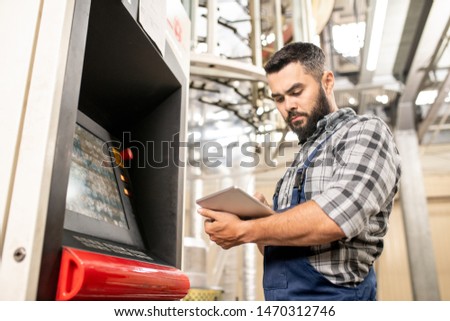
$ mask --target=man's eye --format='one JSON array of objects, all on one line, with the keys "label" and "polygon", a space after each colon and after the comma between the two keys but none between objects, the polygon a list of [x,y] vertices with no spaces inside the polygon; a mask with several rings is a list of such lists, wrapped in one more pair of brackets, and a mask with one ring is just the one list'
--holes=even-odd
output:
[{"label": "man's eye", "polygon": [[277,103],[282,103],[284,101],[284,97],[276,97],[278,98],[274,98],[274,101]]}]

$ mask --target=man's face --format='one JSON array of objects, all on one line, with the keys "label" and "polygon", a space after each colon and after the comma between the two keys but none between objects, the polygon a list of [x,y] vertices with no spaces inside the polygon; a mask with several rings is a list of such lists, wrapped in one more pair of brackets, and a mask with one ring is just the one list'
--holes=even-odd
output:
[{"label": "man's face", "polygon": [[296,133],[299,138],[300,142],[304,142],[310,136],[314,133],[318,121],[331,112],[331,109],[324,91],[322,87],[313,76],[305,73],[304,69],[300,63],[291,63],[278,72],[268,75],[268,82],[272,92],[272,96],[280,113],[292,131]]}]

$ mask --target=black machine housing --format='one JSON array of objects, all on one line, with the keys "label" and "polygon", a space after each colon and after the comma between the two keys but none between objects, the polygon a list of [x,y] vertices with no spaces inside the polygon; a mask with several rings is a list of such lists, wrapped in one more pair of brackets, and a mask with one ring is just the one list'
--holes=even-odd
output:
[{"label": "black machine housing", "polygon": [[[184,174],[178,142],[184,139],[185,107],[187,92],[187,79],[173,51],[168,45],[162,53],[144,31],[137,20],[138,1],[102,0],[76,0],[65,77],[49,203],[37,298],[39,300],[53,300],[55,296],[62,247],[66,245],[146,261],[151,260],[179,268],[181,267],[181,257]],[[120,149],[130,148],[135,156],[123,170],[129,181],[127,186],[132,193],[131,199],[123,195],[124,183],[117,179],[117,183],[130,229],[118,231],[112,224],[100,224],[66,209],[66,203],[74,135],[76,126],[81,126],[102,139],[120,141]],[[92,247],[92,244],[105,244],[109,250]],[[116,179],[120,175],[116,167]]]}]

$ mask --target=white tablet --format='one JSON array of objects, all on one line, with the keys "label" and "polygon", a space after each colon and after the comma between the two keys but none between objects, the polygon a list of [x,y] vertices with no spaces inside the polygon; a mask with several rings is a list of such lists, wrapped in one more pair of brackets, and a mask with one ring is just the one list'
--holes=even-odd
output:
[{"label": "white tablet", "polygon": [[232,186],[223,190],[219,191],[196,200],[196,203],[202,207],[213,210],[227,212],[235,214],[242,218],[253,218],[262,217],[274,214],[274,211],[269,207],[264,204],[257,199],[248,194],[236,186]]}]

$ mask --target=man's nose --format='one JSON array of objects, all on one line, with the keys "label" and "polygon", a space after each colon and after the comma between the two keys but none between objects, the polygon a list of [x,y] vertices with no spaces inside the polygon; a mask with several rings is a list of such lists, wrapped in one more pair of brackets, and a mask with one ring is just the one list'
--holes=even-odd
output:
[{"label": "man's nose", "polygon": [[298,108],[296,101],[291,97],[285,97],[284,105],[284,109],[289,112],[290,111],[292,111],[297,110],[297,106]]}]

